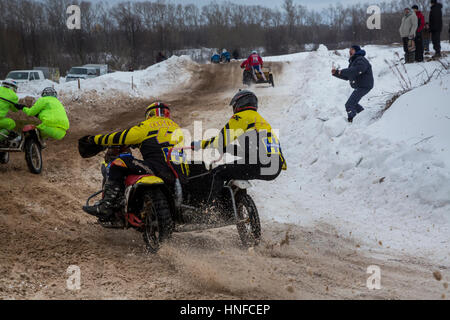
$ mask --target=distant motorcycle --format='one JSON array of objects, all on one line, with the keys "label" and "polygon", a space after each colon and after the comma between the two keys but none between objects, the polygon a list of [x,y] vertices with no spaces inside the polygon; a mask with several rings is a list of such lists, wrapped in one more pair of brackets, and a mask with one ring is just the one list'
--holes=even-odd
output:
[{"label": "distant motorcycle", "polygon": [[20,138],[10,139],[8,135],[0,133],[5,139],[0,142],[0,164],[7,164],[9,161],[9,152],[24,152],[26,162],[31,173],[40,174],[42,170],[43,164],[42,155],[41,151],[45,148],[45,142],[41,139],[39,131],[34,125],[25,125],[20,134]]},{"label": "distant motorcycle", "polygon": [[266,68],[267,67],[263,67],[262,70],[264,73],[266,80],[264,80],[261,73],[257,72],[256,71],[257,81],[255,81],[252,71],[253,70],[244,69],[243,76],[243,84],[245,85],[258,84],[267,83],[273,86],[274,88],[274,80],[272,72],[270,67]]},{"label": "distant motorcycle", "polygon": [[[261,235],[261,228],[258,211],[252,198],[247,193],[247,189],[252,185],[247,181],[230,180],[226,182],[223,187],[227,209],[219,210],[219,214],[211,221],[212,211],[209,206],[204,205],[212,202],[216,199],[209,199],[210,193],[198,194],[193,181],[208,174],[214,174],[214,169],[189,178],[190,182],[182,187],[177,173],[173,166],[183,155],[183,148],[173,148],[168,151],[167,162],[176,179],[174,187],[167,186],[162,179],[154,175],[129,175],[125,181],[125,197],[121,207],[116,213],[109,217],[98,217],[99,224],[106,228],[125,229],[132,228],[142,233],[148,251],[155,254],[158,250],[161,242],[170,238],[172,232],[180,232],[219,227],[229,225],[236,225],[242,243],[246,246],[253,246],[259,243]],[[104,193],[102,189],[89,197],[87,201],[86,206],[96,197]],[[101,169],[105,181],[107,173],[107,163],[106,158]],[[108,147],[109,150],[115,147]]]}]

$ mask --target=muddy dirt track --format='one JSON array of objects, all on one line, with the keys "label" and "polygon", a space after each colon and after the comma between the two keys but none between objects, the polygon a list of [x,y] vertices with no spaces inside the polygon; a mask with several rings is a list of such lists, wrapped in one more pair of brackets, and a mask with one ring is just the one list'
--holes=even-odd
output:
[{"label": "muddy dirt track", "polygon": [[[76,147],[77,139],[83,135],[125,128],[142,120],[144,107],[155,97],[140,100],[123,97],[100,97],[87,95],[78,100],[65,99],[71,122],[71,131],[63,142],[50,142],[44,153],[44,172],[38,176],[29,173],[22,154],[12,154],[10,163],[0,167],[0,191],[2,195],[0,210],[0,298],[7,299],[339,299],[343,298],[366,299],[411,299],[418,298],[441,299],[449,294],[443,283],[435,280],[432,273],[440,269],[446,278],[446,268],[404,255],[384,255],[381,249],[362,250],[358,242],[340,233],[330,225],[318,225],[312,229],[264,221],[262,244],[253,250],[243,250],[234,227],[178,234],[155,255],[146,254],[141,235],[132,230],[107,230],[100,227],[93,218],[84,214],[81,208],[87,196],[96,191],[101,183],[100,156],[86,160],[79,158]],[[230,66],[204,66],[192,71],[194,75],[193,80],[180,91],[158,98],[169,102],[173,107],[174,119],[184,127],[190,128],[193,120],[208,120],[208,127],[219,127],[229,116],[228,103],[231,95],[240,85],[241,72],[237,63]],[[378,265],[382,271],[382,290],[371,291],[366,288],[367,268],[371,265]],[[78,265],[81,271],[81,291],[71,291],[66,288],[67,268],[71,265]],[[282,75],[282,65],[273,65],[276,77]]]}]

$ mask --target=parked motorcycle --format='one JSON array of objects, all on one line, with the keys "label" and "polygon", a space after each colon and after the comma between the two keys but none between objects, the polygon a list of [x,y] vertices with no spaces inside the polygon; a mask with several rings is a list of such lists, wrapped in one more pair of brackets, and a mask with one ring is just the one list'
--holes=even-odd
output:
[{"label": "parked motorcycle", "polygon": [[[172,164],[184,156],[184,148],[173,148],[168,151],[167,162],[175,177],[175,186],[167,186],[162,179],[153,175],[129,175],[125,181],[125,197],[120,209],[112,217],[99,217],[99,224],[106,228],[126,229],[132,228],[142,233],[148,251],[155,254],[160,247],[161,242],[170,238],[172,232],[180,232],[214,228],[230,225],[236,225],[243,246],[253,246],[259,243],[261,235],[261,227],[257,207],[247,191],[251,186],[249,181],[227,180],[223,186],[223,197],[218,201],[211,199],[211,192],[199,193],[195,186],[195,180],[211,174],[215,174],[215,170],[202,170],[206,172],[189,177],[189,182],[182,186],[178,175]],[[88,198],[86,206],[96,197],[104,193],[102,189]],[[220,202],[225,205],[218,210],[211,209],[211,204]],[[103,161],[102,173],[106,178],[108,161]],[[102,146],[97,151],[102,150]],[[208,219],[214,216],[214,219]]]},{"label": "parked motorcycle", "polygon": [[41,139],[39,131],[34,125],[25,125],[18,137],[12,139],[7,135],[0,133],[5,139],[0,142],[0,164],[7,164],[9,161],[9,152],[24,152],[26,162],[31,173],[40,174],[43,166],[42,154],[41,150],[45,148],[45,142]]}]

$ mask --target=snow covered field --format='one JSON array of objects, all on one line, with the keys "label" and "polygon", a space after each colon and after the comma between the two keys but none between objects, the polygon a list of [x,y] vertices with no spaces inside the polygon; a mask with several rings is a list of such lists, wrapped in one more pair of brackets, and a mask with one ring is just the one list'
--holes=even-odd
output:
[{"label": "snow covered field", "polygon": [[[264,182],[258,182],[254,193],[264,218],[311,227],[323,223],[334,226],[339,234],[357,239],[369,248],[378,247],[380,252],[384,250],[396,250],[430,258],[437,262],[448,265],[450,260],[450,92],[450,74],[434,79],[427,85],[411,91],[398,99],[379,120],[379,113],[387,99],[386,93],[393,93],[401,90],[401,84],[384,60],[398,61],[397,53],[401,55],[402,48],[366,46],[367,56],[373,66],[376,87],[360,103],[367,109],[355,119],[352,125],[347,124],[344,105],[352,90],[347,82],[332,77],[330,73],[333,62],[343,68],[347,67],[348,50],[333,52],[321,46],[317,52],[296,54],[268,59],[274,61],[290,61],[284,71],[283,79],[278,79],[279,86],[271,93],[269,89],[256,89],[259,95],[266,96],[260,110],[273,126],[281,130],[280,138],[288,164],[288,171],[269,186]],[[438,62],[406,65],[412,88],[422,83],[428,74],[441,66]],[[445,43],[444,51],[450,47]]]},{"label": "snow covered field", "polygon": [[[429,258],[438,263],[450,265],[450,98],[450,74],[441,75],[425,86],[420,86],[433,71],[442,67],[438,62],[406,65],[405,81],[395,75],[386,61],[391,65],[397,64],[403,48],[388,46],[366,46],[367,56],[373,67],[376,87],[360,103],[367,109],[348,125],[344,105],[352,90],[348,83],[331,76],[332,65],[347,67],[348,50],[330,51],[322,45],[317,51],[268,58],[264,60],[284,63],[282,74],[275,74],[276,87],[258,86],[252,88],[260,99],[260,112],[274,127],[280,129],[280,138],[289,169],[273,182],[256,182],[253,193],[263,219],[296,224],[314,229],[324,224],[333,226],[338,234],[356,239],[362,247],[382,254],[394,250]],[[63,97],[76,97],[87,92],[94,92],[100,95],[124,94],[136,97],[152,97],[175,91],[191,80],[193,71],[198,65],[187,57],[175,57],[142,71],[115,73],[81,82],[81,92],[77,87],[77,82],[64,83],[54,86]],[[379,118],[390,94],[400,91],[403,86],[417,88],[402,96]],[[40,88],[25,88],[20,95],[38,95]],[[443,50],[450,51],[450,44],[444,43]],[[226,119],[218,115],[218,122],[224,123]],[[135,89],[130,89],[132,76]],[[234,92],[227,92],[223,95],[231,96]]]}]

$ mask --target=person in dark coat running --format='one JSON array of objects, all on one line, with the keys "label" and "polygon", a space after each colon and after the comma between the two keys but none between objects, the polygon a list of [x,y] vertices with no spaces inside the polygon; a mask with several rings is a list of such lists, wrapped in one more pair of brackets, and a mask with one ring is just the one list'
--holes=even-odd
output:
[{"label": "person in dark coat running", "polygon": [[431,34],[432,41],[435,54],[432,58],[437,58],[441,57],[440,35],[442,31],[443,27],[442,12],[442,4],[438,3],[437,0],[431,0],[431,8],[429,18],[429,22]]},{"label": "person in dark coat running", "polygon": [[352,122],[354,117],[359,113],[363,111],[364,109],[359,103],[361,99],[371,91],[374,86],[374,80],[371,63],[365,58],[366,52],[356,45],[355,45],[350,48],[349,68],[340,70],[332,68],[332,75],[340,79],[350,81],[351,87],[355,89],[345,105],[348,116],[348,121]]}]

